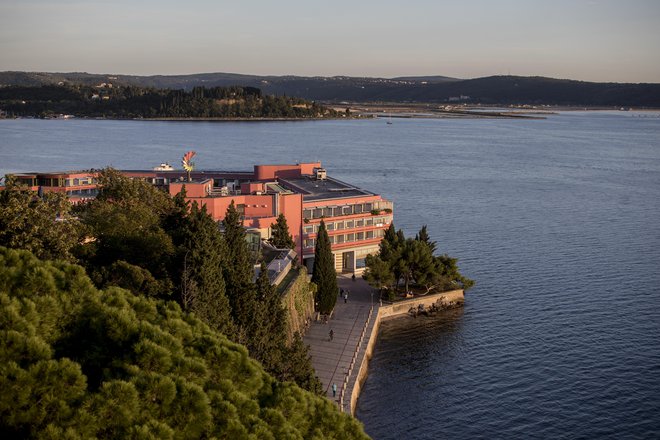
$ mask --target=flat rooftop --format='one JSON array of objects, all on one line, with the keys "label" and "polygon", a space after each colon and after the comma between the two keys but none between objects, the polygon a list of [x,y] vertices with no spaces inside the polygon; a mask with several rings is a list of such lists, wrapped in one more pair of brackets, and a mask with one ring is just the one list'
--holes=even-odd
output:
[{"label": "flat rooftop", "polygon": [[327,178],[323,180],[319,180],[311,176],[304,176],[296,178],[278,178],[279,183],[295,192],[302,193],[305,200],[315,200],[334,199],[350,197],[369,196],[376,195],[374,193],[364,190],[332,178]]}]

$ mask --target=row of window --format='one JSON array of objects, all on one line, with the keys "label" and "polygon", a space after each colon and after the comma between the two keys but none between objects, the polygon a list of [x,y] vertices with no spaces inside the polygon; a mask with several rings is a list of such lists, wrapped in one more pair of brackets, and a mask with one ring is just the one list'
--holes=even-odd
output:
[{"label": "row of window", "polygon": [[374,210],[392,209],[392,202],[386,201],[375,201],[377,202],[351,204],[340,206],[331,206],[303,209],[303,217],[307,219],[312,219],[332,217],[364,213],[368,213]]},{"label": "row of window", "polygon": [[39,186],[52,187],[66,187],[84,185],[88,185],[97,184],[97,179],[90,177],[84,177],[82,178],[38,178],[37,182]]},{"label": "row of window", "polygon": [[[384,231],[380,229],[376,230],[373,230],[361,232],[329,236],[331,244],[340,244],[347,243],[356,242],[364,240],[370,240],[376,238],[382,238],[384,234]],[[316,239],[310,239],[304,239],[303,244],[305,248],[313,248],[316,243]]]},{"label": "row of window", "polygon": [[[383,217],[374,217],[354,219],[344,221],[330,222],[326,223],[326,229],[329,231],[357,228],[367,226],[383,226],[392,222],[392,216],[385,216]],[[319,227],[318,223],[313,225],[305,225],[303,229],[304,233],[307,234],[317,233]]]}]

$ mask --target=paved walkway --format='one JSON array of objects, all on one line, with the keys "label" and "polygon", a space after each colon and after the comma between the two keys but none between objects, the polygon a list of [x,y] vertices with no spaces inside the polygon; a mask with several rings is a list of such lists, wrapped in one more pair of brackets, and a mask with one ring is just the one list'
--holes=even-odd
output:
[{"label": "paved walkway", "polygon": [[[365,281],[358,277],[353,282],[350,276],[341,275],[337,278],[339,287],[350,291],[347,303],[338,296],[337,303],[332,317],[328,323],[318,322],[313,322],[304,337],[304,342],[310,346],[310,353],[312,357],[312,363],[321,382],[327,397],[338,403],[351,363],[356,352],[368,318],[372,302],[372,295],[373,290]],[[344,408],[350,400],[350,392],[353,386],[352,382],[356,376],[358,365],[353,370],[346,389],[346,394],[344,398]],[[337,393],[333,398],[332,384],[337,384]],[[329,335],[330,330],[334,331],[332,342]],[[368,335],[364,338],[362,351]],[[376,311],[376,304],[374,304],[374,314]],[[372,318],[369,326],[374,324]],[[374,303],[377,298],[374,292]]]}]

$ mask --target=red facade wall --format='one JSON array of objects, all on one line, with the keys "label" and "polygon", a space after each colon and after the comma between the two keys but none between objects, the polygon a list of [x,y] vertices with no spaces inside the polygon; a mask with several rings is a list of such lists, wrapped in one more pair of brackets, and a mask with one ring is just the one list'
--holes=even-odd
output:
[{"label": "red facade wall", "polygon": [[312,175],[314,168],[321,168],[321,162],[312,162],[310,163],[304,163],[292,165],[254,165],[254,176],[256,180],[272,180],[278,177],[285,178],[299,177],[302,175]]}]

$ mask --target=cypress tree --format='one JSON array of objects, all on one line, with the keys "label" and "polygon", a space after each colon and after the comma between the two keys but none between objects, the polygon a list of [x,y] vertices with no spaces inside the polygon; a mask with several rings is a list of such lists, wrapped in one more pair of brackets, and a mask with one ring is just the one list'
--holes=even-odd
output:
[{"label": "cypress tree", "polygon": [[262,263],[260,273],[255,284],[257,299],[257,314],[253,321],[254,325],[248,345],[251,349],[251,355],[261,361],[266,370],[277,376],[281,374],[284,351],[286,350],[286,312],[282,304],[280,296],[275,287],[271,285],[266,264]]},{"label": "cypress tree", "polygon": [[276,223],[271,226],[271,234],[270,243],[274,245],[275,247],[283,249],[283,248],[294,249],[295,244],[291,235],[289,232],[288,224],[284,215],[281,212],[277,218]]},{"label": "cypress tree", "polygon": [[334,307],[336,303],[338,293],[337,276],[334,263],[334,259],[327,231],[323,220],[321,220],[317,236],[315,248],[315,256],[312,276],[312,280],[317,286],[317,298],[318,308],[321,313],[330,313]]},{"label": "cypress tree", "polygon": [[232,323],[230,315],[230,304],[225,292],[225,285],[222,268],[225,257],[226,247],[224,241],[217,224],[206,211],[206,206],[199,208],[195,201],[192,206],[186,222],[185,235],[183,245],[179,253],[182,257],[182,265],[180,301],[185,309],[193,311],[205,322],[214,329],[226,334],[232,334]]},{"label": "cypress tree", "polygon": [[253,273],[248,246],[246,239],[246,233],[233,200],[226,212],[225,219],[223,220],[225,241],[227,246],[227,258],[224,270],[224,274],[227,294],[236,326],[236,341],[243,344],[247,343],[250,334],[255,332],[252,328],[255,324],[256,308],[257,310],[255,286],[252,281]]}]

